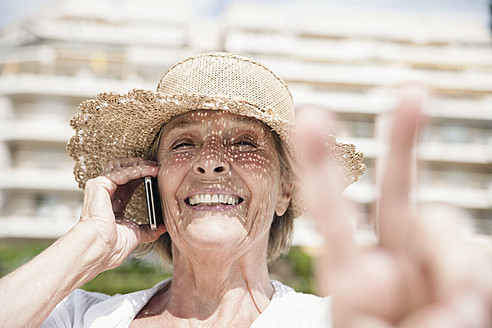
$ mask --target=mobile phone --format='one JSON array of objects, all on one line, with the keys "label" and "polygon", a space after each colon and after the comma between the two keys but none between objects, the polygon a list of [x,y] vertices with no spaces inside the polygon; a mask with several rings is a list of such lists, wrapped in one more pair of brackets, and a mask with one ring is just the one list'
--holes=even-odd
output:
[{"label": "mobile phone", "polygon": [[150,228],[153,230],[157,229],[157,225],[162,224],[162,212],[160,198],[157,185],[157,179],[153,177],[148,176],[144,178],[145,193],[146,197],[147,208],[149,223]]}]

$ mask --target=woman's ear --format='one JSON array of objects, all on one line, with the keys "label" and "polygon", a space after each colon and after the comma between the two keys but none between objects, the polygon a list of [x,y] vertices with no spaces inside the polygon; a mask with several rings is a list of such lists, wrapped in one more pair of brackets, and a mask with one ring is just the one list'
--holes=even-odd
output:
[{"label": "woman's ear", "polygon": [[289,182],[282,182],[281,191],[280,196],[277,202],[275,209],[275,214],[279,217],[285,214],[290,203],[293,187],[293,183]]}]

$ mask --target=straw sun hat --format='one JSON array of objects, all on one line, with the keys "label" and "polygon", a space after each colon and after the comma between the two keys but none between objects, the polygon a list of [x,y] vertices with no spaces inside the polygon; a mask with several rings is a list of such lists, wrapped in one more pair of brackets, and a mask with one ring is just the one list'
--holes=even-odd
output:
[{"label": "straw sun hat", "polygon": [[[222,110],[241,115],[255,118],[263,122],[276,132],[292,153],[293,146],[294,113],[295,109],[292,97],[285,83],[266,67],[251,59],[228,53],[207,53],[188,58],[171,67],[158,83],[157,91],[134,89],[125,94],[109,92],[99,94],[97,98],[84,101],[79,105],[80,113],[73,117],[70,124],[75,131],[67,146],[70,155],[75,161],[74,174],[80,188],[84,188],[87,180],[99,176],[111,158],[145,157],[162,126],[178,115],[194,110],[203,109]],[[363,155],[350,144],[340,144],[335,142],[333,149],[346,186],[359,179],[365,168],[362,163]],[[125,217],[140,223],[147,222],[147,217],[143,187],[140,187],[134,194],[126,210]],[[301,213],[303,206],[293,192],[291,214],[296,217]]]}]

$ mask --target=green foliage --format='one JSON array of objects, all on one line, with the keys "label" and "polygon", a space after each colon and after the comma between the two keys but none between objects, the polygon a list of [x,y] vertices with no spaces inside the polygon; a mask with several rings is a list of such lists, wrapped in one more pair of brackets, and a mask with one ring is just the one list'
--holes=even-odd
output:
[{"label": "green foliage", "polygon": [[[139,261],[130,258],[122,265],[115,269],[101,273],[94,279],[83,286],[81,288],[90,291],[95,291],[111,295],[118,293],[123,294],[149,288],[153,286],[157,283],[171,276],[171,273],[166,271],[156,264],[149,261]],[[273,279],[277,279],[299,291],[307,293],[313,293],[312,276],[312,257],[300,247],[292,247],[288,254],[274,263],[270,268]],[[50,245],[54,240],[0,240],[0,277],[4,276],[30,260]]]},{"label": "green foliage", "polygon": [[141,261],[138,261],[130,258],[126,260],[124,264],[119,267],[112,270],[101,273],[94,279],[83,286],[82,289],[89,291],[95,291],[111,295],[118,294],[123,294],[150,288],[159,282],[170,277],[171,273],[167,272],[153,264]]},{"label": "green foliage", "polygon": [[285,256],[279,259],[269,266],[271,277],[278,280],[300,292],[314,294],[313,279],[313,261],[311,256],[301,247],[297,246],[293,246]]},{"label": "green foliage", "polygon": [[52,240],[0,240],[0,277],[2,277],[29,261],[46,248],[54,241]]},{"label": "green foliage", "polygon": [[[94,279],[82,287],[82,289],[99,292],[112,295],[118,293],[127,293],[152,287],[157,283],[171,276],[156,265],[149,262],[138,261],[133,259],[128,259],[124,264],[115,269],[101,273]],[[4,276],[30,260],[49,246],[54,240],[26,240],[0,240],[0,277]]]},{"label": "green foliage", "polygon": [[286,256],[286,259],[291,262],[294,268],[297,279],[293,282],[292,287],[298,291],[306,293],[313,293],[313,284],[312,280],[313,274],[313,266],[312,257],[307,253],[300,247],[292,247],[289,252]]},{"label": "green foliage", "polygon": [[293,263],[295,269],[297,274],[303,277],[311,277],[313,272],[312,257],[305,252],[301,247],[292,247],[286,257]]}]

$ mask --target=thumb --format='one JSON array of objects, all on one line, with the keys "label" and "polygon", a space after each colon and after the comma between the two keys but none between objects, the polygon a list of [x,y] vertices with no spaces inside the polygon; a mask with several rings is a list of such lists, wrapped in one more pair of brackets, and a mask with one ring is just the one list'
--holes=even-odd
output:
[{"label": "thumb", "polygon": [[139,228],[139,243],[146,243],[155,241],[163,234],[168,231],[164,225],[160,225],[156,228],[158,229],[153,230],[147,225],[140,225]]}]

